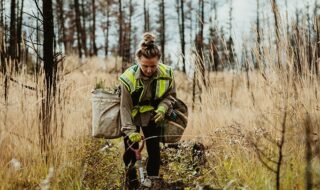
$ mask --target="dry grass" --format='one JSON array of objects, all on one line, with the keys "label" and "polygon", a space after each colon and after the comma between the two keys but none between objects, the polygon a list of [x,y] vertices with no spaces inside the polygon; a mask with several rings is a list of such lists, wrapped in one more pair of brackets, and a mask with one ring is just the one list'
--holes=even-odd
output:
[{"label": "dry grass", "polygon": [[[186,102],[190,109],[189,125],[184,136],[184,140],[199,140],[205,143],[208,149],[208,163],[203,175],[199,180],[217,186],[224,187],[229,185],[231,190],[241,187],[248,189],[274,189],[274,174],[263,166],[257,156],[252,145],[253,142],[264,148],[269,157],[276,158],[275,145],[265,139],[266,134],[278,141],[281,134],[281,123],[287,101],[287,129],[284,156],[284,162],[282,166],[281,181],[282,189],[304,189],[304,169],[305,165],[304,154],[305,144],[304,131],[306,114],[310,115],[314,140],[314,147],[318,147],[318,137],[320,122],[320,104],[318,92],[319,86],[318,81],[308,78],[296,78],[290,73],[288,81],[286,72],[281,72],[276,69],[269,68],[266,72],[250,71],[250,89],[247,88],[246,73],[239,72],[235,74],[227,72],[210,73],[210,86],[202,93],[202,102],[197,101],[195,111],[191,111],[192,99],[192,81],[181,73],[176,72],[176,80],[179,97]],[[46,165],[41,159],[38,138],[38,117],[39,101],[36,91],[31,91],[11,82],[10,86],[8,107],[6,107],[2,97],[0,107],[0,176],[1,180],[0,189],[37,189],[48,174],[49,168],[53,165],[53,176],[50,182],[52,189],[84,189],[82,182],[84,150],[90,138],[91,116],[91,91],[97,79],[104,79],[109,87],[116,85],[118,73],[111,73],[113,66],[114,60],[105,61],[95,58],[85,61],[83,66],[79,67],[80,61],[74,57],[67,57],[65,61],[65,75],[60,83],[61,97],[57,114],[57,126],[52,165]],[[33,79],[24,73],[14,78],[34,87]],[[313,161],[314,171],[320,168],[319,155],[315,153]],[[11,165],[13,157],[21,163],[21,168],[15,167]],[[314,183],[319,183],[319,174],[314,172]],[[234,86],[231,85],[234,78]],[[122,160],[116,160],[120,164]]]}]

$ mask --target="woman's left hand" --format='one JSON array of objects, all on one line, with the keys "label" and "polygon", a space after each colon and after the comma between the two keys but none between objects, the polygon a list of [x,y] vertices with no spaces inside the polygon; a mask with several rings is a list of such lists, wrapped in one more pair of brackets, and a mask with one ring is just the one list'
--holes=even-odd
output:
[{"label": "woman's left hand", "polygon": [[156,123],[160,122],[165,118],[165,114],[166,110],[164,107],[160,106],[159,106],[157,110],[155,110],[156,114],[153,118],[153,119],[155,122]]}]

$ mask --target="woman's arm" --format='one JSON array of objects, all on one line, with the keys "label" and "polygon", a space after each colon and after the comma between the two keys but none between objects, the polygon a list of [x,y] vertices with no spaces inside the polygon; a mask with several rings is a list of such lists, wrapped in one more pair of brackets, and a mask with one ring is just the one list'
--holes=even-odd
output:
[{"label": "woman's arm", "polygon": [[[177,97],[176,92],[176,90],[174,78],[171,82],[172,84],[171,83],[171,88],[169,90],[165,95],[162,100],[159,104],[157,109],[160,109],[158,108],[161,107],[163,107],[165,110],[166,113],[168,109],[172,108],[172,106],[175,101],[176,95]],[[160,108],[161,110],[163,108]]]},{"label": "woman's arm", "polygon": [[127,88],[122,84],[121,85],[120,109],[121,127],[121,131],[127,136],[136,131],[136,127],[133,123],[131,113],[133,106],[133,104],[131,96]]}]

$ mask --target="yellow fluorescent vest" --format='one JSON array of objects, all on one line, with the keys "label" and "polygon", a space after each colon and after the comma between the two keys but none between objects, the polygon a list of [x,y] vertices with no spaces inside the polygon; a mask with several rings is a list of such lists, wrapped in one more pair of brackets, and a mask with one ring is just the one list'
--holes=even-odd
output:
[{"label": "yellow fluorescent vest", "polygon": [[[137,79],[136,80],[135,75],[139,68],[138,65],[133,65],[124,72],[119,78],[120,82],[125,85],[131,95],[137,90],[141,88],[143,88],[141,95],[140,93],[139,101],[138,105],[134,106],[133,110],[132,110],[131,114],[133,118],[137,115],[138,112],[142,113],[156,109],[153,106],[149,105],[139,105],[140,102],[142,97],[145,92],[144,91],[143,83],[140,81],[138,81],[142,79]],[[158,66],[160,72],[156,78],[154,79],[157,80],[156,86],[155,97],[157,99],[163,98],[162,97],[170,88],[172,88],[173,82],[172,84],[173,78],[173,72],[172,68],[166,65],[160,63]]]}]

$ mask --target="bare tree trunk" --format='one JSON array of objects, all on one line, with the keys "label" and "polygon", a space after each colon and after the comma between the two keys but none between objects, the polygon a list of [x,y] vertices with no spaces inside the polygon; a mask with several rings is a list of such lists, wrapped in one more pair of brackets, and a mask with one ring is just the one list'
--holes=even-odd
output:
[{"label": "bare tree trunk", "polygon": [[192,89],[192,110],[194,110],[195,104],[196,89],[196,67],[195,67],[193,72],[193,76]]},{"label": "bare tree trunk", "polygon": [[[119,37],[118,44],[119,42],[118,46],[119,44],[118,53],[118,54],[121,58],[123,55],[123,47],[124,49],[123,44],[123,15],[122,4],[122,0],[119,0],[119,15],[118,19],[119,27]],[[125,68],[124,62],[122,62],[122,72],[124,72]]]},{"label": "bare tree trunk", "polygon": [[183,63],[183,72],[186,73],[185,54],[186,56],[185,51],[185,22],[184,7],[184,0],[181,0],[181,25],[182,23],[181,30],[181,45],[182,53],[183,57],[182,55]]},{"label": "bare tree trunk", "polygon": [[109,3],[108,2],[107,9],[107,17],[106,15],[107,19],[106,24],[107,25],[105,38],[105,56],[108,56],[109,46],[109,38],[110,22],[110,8],[111,4]]},{"label": "bare tree trunk", "polygon": [[289,36],[289,28],[290,28],[289,24],[288,9],[288,4],[287,0],[285,0],[286,12],[286,16],[285,14],[286,18],[286,30],[287,40]]},{"label": "bare tree trunk", "polygon": [[23,53],[21,49],[22,37],[22,30],[23,14],[24,0],[21,0],[20,12],[19,15],[17,25],[17,30],[18,46],[18,51],[17,49],[18,56],[18,60],[21,61],[22,61],[22,57],[21,54]]},{"label": "bare tree trunk", "polygon": [[0,14],[1,12],[0,17],[0,24],[3,28],[4,24],[4,0],[0,0]]},{"label": "bare tree trunk", "polygon": [[96,11],[95,0],[92,0],[92,4],[93,18],[92,17],[93,21],[92,33],[93,49],[93,55],[97,56],[97,52],[98,52],[96,44],[96,35],[95,37],[96,33],[95,35],[96,28],[95,30],[96,26]]},{"label": "bare tree trunk", "polygon": [[[8,77],[7,72],[6,57],[5,36],[6,30],[3,18],[4,11],[4,2],[5,1],[1,0],[0,5],[1,12],[0,19],[0,62],[0,68],[1,72],[4,76],[3,86],[4,92],[4,96],[5,104],[7,107],[8,97]],[[5,121],[6,123],[6,118]]]},{"label": "bare tree trunk", "polygon": [[176,5],[178,17],[179,32],[180,36],[180,41],[182,57],[183,67],[182,69],[184,73],[186,73],[185,58],[185,26],[184,9],[184,0],[180,0],[180,3],[179,0],[176,0]]},{"label": "bare tree trunk", "polygon": [[[320,43],[316,43],[316,54],[315,69],[316,75],[319,75],[319,67],[320,59],[319,61],[320,57],[320,44],[318,44]],[[316,16],[316,38],[317,42],[319,42],[320,40],[320,17],[318,16]]]},{"label": "bare tree trunk", "polygon": [[206,86],[205,71],[204,61],[203,52],[203,43],[204,21],[204,0],[199,0],[199,10],[200,18],[198,23],[199,27],[199,31],[197,35],[196,40],[197,56],[198,63],[196,64],[200,67],[199,68],[201,75],[201,79],[203,82],[204,86]]},{"label": "bare tree trunk", "polygon": [[77,40],[78,52],[80,59],[82,56],[82,46],[81,41],[82,43],[81,38],[81,29],[82,31],[81,27],[80,14],[79,4],[79,0],[74,0],[75,12],[76,27],[77,33]]},{"label": "bare tree trunk", "polygon": [[10,56],[14,63],[14,67],[12,67],[16,69],[16,72],[18,68],[17,65],[17,60],[16,62],[17,55],[17,51],[16,47],[17,43],[16,24],[16,7],[16,2],[15,0],[11,0],[11,5],[10,28],[10,36],[9,51],[8,51]]},{"label": "bare tree trunk", "polygon": [[54,61],[54,40],[53,19],[52,0],[43,0],[43,20],[46,22],[43,22],[43,30],[44,34],[43,43],[43,56],[45,76],[44,88],[45,90],[45,96],[42,101],[42,133],[41,150],[45,157],[46,162],[48,162],[49,156],[49,152],[53,145],[52,142],[52,134],[50,126],[51,124],[51,120],[53,104],[53,100],[55,95],[56,87],[56,65]]},{"label": "bare tree trunk", "polygon": [[160,3],[160,42],[161,50],[162,58],[161,56],[162,62],[163,63],[165,63],[165,39],[166,41],[165,36],[165,7],[164,0],[161,0]]},{"label": "bare tree trunk", "polygon": [[150,23],[149,10],[146,5],[146,0],[144,0],[143,7],[144,5],[144,32],[146,32],[150,31]]},{"label": "bare tree trunk", "polygon": [[[39,81],[38,78],[39,80],[40,68],[40,57],[38,56],[36,56],[36,63],[35,72],[36,78],[35,76],[36,83],[37,85]],[[40,28],[39,19],[37,19],[36,24],[36,41],[39,42],[40,42]],[[40,44],[38,42],[36,46],[36,51],[39,52],[40,52],[40,47],[39,49]],[[37,18],[40,18],[40,15],[38,10],[37,14]],[[38,97],[38,92],[37,94],[37,99]]]},{"label": "bare tree trunk", "polygon": [[305,135],[306,139],[305,152],[305,159],[306,163],[305,172],[305,189],[308,190],[312,190],[313,188],[312,181],[312,153],[311,142],[312,144],[311,129],[312,128],[311,119],[309,113],[307,113],[305,121]]},{"label": "bare tree trunk", "polygon": [[[128,7],[128,16],[123,16],[123,18],[129,17],[128,18],[128,20],[123,20],[123,34],[122,41],[123,45],[122,52],[122,58],[123,68],[124,70],[131,61],[131,30],[132,32],[131,26],[133,11],[133,7],[132,0],[129,0],[129,4],[126,6],[125,4],[124,7]],[[123,14],[127,13],[127,11],[123,10]]]},{"label": "bare tree trunk", "polygon": [[[318,12],[320,7],[319,6],[318,1],[315,1],[314,14],[315,22],[316,42],[319,42],[320,40],[320,15],[319,17]],[[315,72],[318,77],[319,73],[320,55],[320,44],[318,43],[316,43],[316,53],[315,53],[316,55],[314,63],[315,65]]]},{"label": "bare tree trunk", "polygon": [[307,3],[307,14],[308,30],[308,59],[309,69],[312,74],[314,71],[313,61],[312,56],[312,50],[311,37],[312,39],[311,32],[311,20],[309,12],[309,3]]},{"label": "bare tree trunk", "polygon": [[67,53],[67,46],[66,31],[65,24],[64,26],[65,20],[63,7],[64,3],[64,0],[57,0],[57,18],[58,24],[60,28],[59,33],[59,43],[63,42],[64,48],[64,52]]},{"label": "bare tree trunk", "polygon": [[261,43],[260,22],[259,13],[260,15],[260,5],[259,0],[256,0],[257,4],[257,13],[256,11],[257,16],[256,20],[257,30],[257,42],[258,56],[256,60],[255,68],[258,69],[260,68],[260,61],[262,57],[260,56],[262,56],[261,47]]},{"label": "bare tree trunk", "polygon": [[276,46],[277,56],[278,66],[280,69],[281,65],[280,50],[280,33],[279,22],[280,20],[279,15],[278,6],[276,2],[276,0],[272,0],[272,11],[274,15],[275,25],[276,41]]},{"label": "bare tree trunk", "polygon": [[132,19],[134,8],[132,2],[132,0],[129,0],[129,18],[128,29],[126,30],[127,34],[126,33],[127,40],[126,38],[127,43],[126,44],[127,48],[126,48],[127,50],[126,51],[127,63],[131,63],[132,60],[130,59],[132,58],[131,55],[131,45],[132,37],[131,39],[132,31]]},{"label": "bare tree trunk", "polygon": [[82,0],[81,5],[81,12],[83,12],[79,15],[82,15],[82,22],[81,33],[82,47],[84,51],[86,57],[87,56],[88,56],[87,40],[86,27],[86,16],[85,5],[84,7],[85,3],[85,0]]},{"label": "bare tree trunk", "polygon": [[211,6],[213,7],[210,9],[214,11],[214,19],[211,18],[213,17],[210,17],[211,25],[209,29],[209,33],[210,37],[209,41],[210,49],[210,63],[211,61],[210,68],[208,68],[212,71],[218,71],[219,63],[220,65],[220,60],[218,52],[219,42],[219,40],[220,42],[218,33],[218,29],[217,6],[217,2],[213,0]]}]

